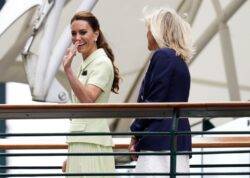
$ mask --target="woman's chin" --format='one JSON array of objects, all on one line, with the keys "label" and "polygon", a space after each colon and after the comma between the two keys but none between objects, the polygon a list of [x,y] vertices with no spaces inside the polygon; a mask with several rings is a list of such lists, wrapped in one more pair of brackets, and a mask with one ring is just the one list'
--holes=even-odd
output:
[{"label": "woman's chin", "polygon": [[84,49],[81,47],[77,47],[77,52],[80,53],[84,53]]}]

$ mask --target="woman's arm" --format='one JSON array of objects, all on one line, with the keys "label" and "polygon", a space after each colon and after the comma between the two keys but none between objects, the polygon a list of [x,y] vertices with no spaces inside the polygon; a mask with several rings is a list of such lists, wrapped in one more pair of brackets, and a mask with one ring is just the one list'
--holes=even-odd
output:
[{"label": "woman's arm", "polygon": [[79,80],[74,74],[72,69],[71,66],[72,61],[76,53],[76,50],[74,49],[68,49],[63,61],[63,64],[66,75],[69,81],[71,87],[75,95],[81,103],[92,103],[96,101],[96,100],[102,92],[102,90],[98,87],[94,85],[86,85],[82,84]]},{"label": "woman's arm", "polygon": [[72,69],[70,68],[65,71],[71,87],[75,95],[81,103],[94,103],[101,93],[102,91],[99,87],[92,85],[85,85],[81,83],[78,79],[73,73]]}]

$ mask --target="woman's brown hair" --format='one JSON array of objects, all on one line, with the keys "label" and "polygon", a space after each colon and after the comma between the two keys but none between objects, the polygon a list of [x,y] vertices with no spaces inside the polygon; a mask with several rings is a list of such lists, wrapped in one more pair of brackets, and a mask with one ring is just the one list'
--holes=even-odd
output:
[{"label": "woman's brown hair", "polygon": [[115,66],[114,61],[115,60],[114,55],[111,48],[109,46],[101,30],[100,31],[100,26],[98,21],[96,17],[90,12],[84,11],[79,11],[81,12],[77,12],[73,17],[72,16],[71,23],[76,20],[82,20],[87,21],[93,30],[95,33],[95,31],[99,31],[99,35],[96,44],[97,44],[97,48],[102,48],[106,51],[105,52],[110,59],[112,63],[114,72],[114,78],[112,86],[111,91],[115,93],[118,93],[119,87],[119,82],[120,78],[119,73],[119,69]]}]

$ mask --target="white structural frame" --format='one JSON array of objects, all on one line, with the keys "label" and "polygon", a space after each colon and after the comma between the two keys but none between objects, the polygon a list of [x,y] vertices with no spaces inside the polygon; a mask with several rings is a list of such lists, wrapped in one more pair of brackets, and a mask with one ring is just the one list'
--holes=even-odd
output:
[{"label": "white structural frame", "polygon": [[203,32],[195,43],[196,49],[196,53],[191,62],[195,61],[195,60],[200,53],[206,46],[210,41],[217,33],[219,28],[219,26],[221,23],[222,22],[226,23],[238,10],[247,0],[236,0],[238,1],[233,0],[230,4],[226,6],[226,7],[222,12],[222,16],[220,16],[213,21],[204,32]]},{"label": "white structural frame", "polygon": [[[50,4],[47,8],[46,13],[40,13],[40,19],[39,23],[33,24],[35,30],[24,49],[25,67],[29,84],[32,90],[33,99],[42,101],[67,102],[68,98],[63,96],[62,92],[63,90],[58,91],[58,88],[63,89],[62,85],[55,79],[55,75],[61,63],[66,50],[70,45],[70,26],[68,25],[64,30],[59,39],[55,41],[54,36],[54,32],[56,29],[63,7],[67,1],[65,0],[48,0],[44,2],[43,6]],[[247,0],[233,0],[223,9],[221,8],[218,0],[213,0],[213,2],[218,18],[215,19],[201,35],[195,43],[196,49],[196,53],[191,63],[191,64],[214,36],[219,33],[221,41],[222,51],[224,60],[227,83],[229,92],[230,100],[240,100],[239,84],[238,83],[235,64],[230,36],[230,32],[227,23],[228,21]],[[182,14],[187,13],[187,20],[192,24],[202,3],[202,0],[182,0],[177,10]],[[42,42],[39,42],[40,48],[37,56],[29,53],[29,49],[32,44],[33,38],[36,38],[36,32],[43,28]],[[98,1],[99,0],[83,0],[77,11],[82,10],[92,10]],[[147,65],[145,64],[131,88],[124,101],[129,102],[138,80],[140,80],[141,76]],[[0,67],[4,69],[7,64]],[[36,75],[32,79],[32,74]]]},{"label": "white structural frame", "polygon": [[[227,80],[227,84],[229,92],[229,97],[231,101],[240,101],[240,93],[236,70],[235,61],[234,57],[232,44],[229,27],[228,28],[227,22],[222,21],[219,27],[219,33],[221,44],[223,57],[225,69],[226,78]],[[223,12],[219,0],[212,0],[213,5],[217,14],[219,17],[223,16]]]},{"label": "white structural frame", "polygon": [[[70,45],[71,44],[71,40],[70,25],[67,25],[67,26],[57,42],[52,53],[50,57],[50,62],[47,69],[43,88],[44,90],[44,95],[46,94],[49,89],[54,78],[58,70],[61,63],[66,50]],[[84,0],[81,4],[77,10],[78,11],[85,10],[92,11],[92,10],[98,1],[99,0]]]},{"label": "white structural frame", "polygon": [[[53,48],[54,41],[55,43],[54,35],[57,28],[60,16],[63,8],[67,0],[53,0],[55,1],[45,2],[46,3],[54,3],[51,11],[47,11],[48,14],[39,14],[43,17],[47,15],[47,19],[44,28],[42,39],[39,50],[38,59],[33,55],[28,55],[30,46],[36,34],[33,34],[30,39],[30,42],[28,42],[23,55],[25,59],[26,63],[26,70],[31,70],[32,67],[36,67],[35,74],[35,78],[30,77],[29,71],[26,71],[28,75],[29,79],[29,83],[31,87],[32,91],[33,100],[41,101],[60,102],[67,102],[69,99],[67,94],[63,90],[59,91],[54,91],[62,87],[59,82],[55,79],[55,75],[61,63],[66,50],[70,46],[71,42],[70,31],[70,25],[67,26],[54,47]],[[76,11],[86,10],[87,11],[91,11],[99,0],[84,0],[80,5]],[[35,27],[41,28],[41,25],[37,26],[35,23]],[[35,66],[33,61],[37,60]]]},{"label": "white structural frame", "polygon": [[51,10],[44,27],[43,37],[42,38],[39,49],[37,65],[36,66],[36,71],[34,85],[33,96],[38,100],[43,100],[45,95],[43,87],[44,85],[44,78],[47,71],[46,70],[49,63],[49,60],[53,45],[54,39],[54,35],[56,31],[59,22],[58,20],[60,16],[62,10],[64,6],[65,0],[55,0],[53,9]]}]

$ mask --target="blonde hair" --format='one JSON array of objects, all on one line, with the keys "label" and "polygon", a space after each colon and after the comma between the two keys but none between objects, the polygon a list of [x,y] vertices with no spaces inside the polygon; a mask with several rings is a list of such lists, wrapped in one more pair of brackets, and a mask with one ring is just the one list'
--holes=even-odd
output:
[{"label": "blonde hair", "polygon": [[176,55],[181,56],[181,57],[185,62],[189,62],[193,56],[194,54],[194,50],[191,35],[191,28],[189,24],[177,14],[175,10],[168,8],[164,8],[156,9],[149,13],[145,11],[149,9],[144,8],[144,19],[147,26],[151,32],[159,47],[162,48],[170,48],[175,50],[176,51]]}]

